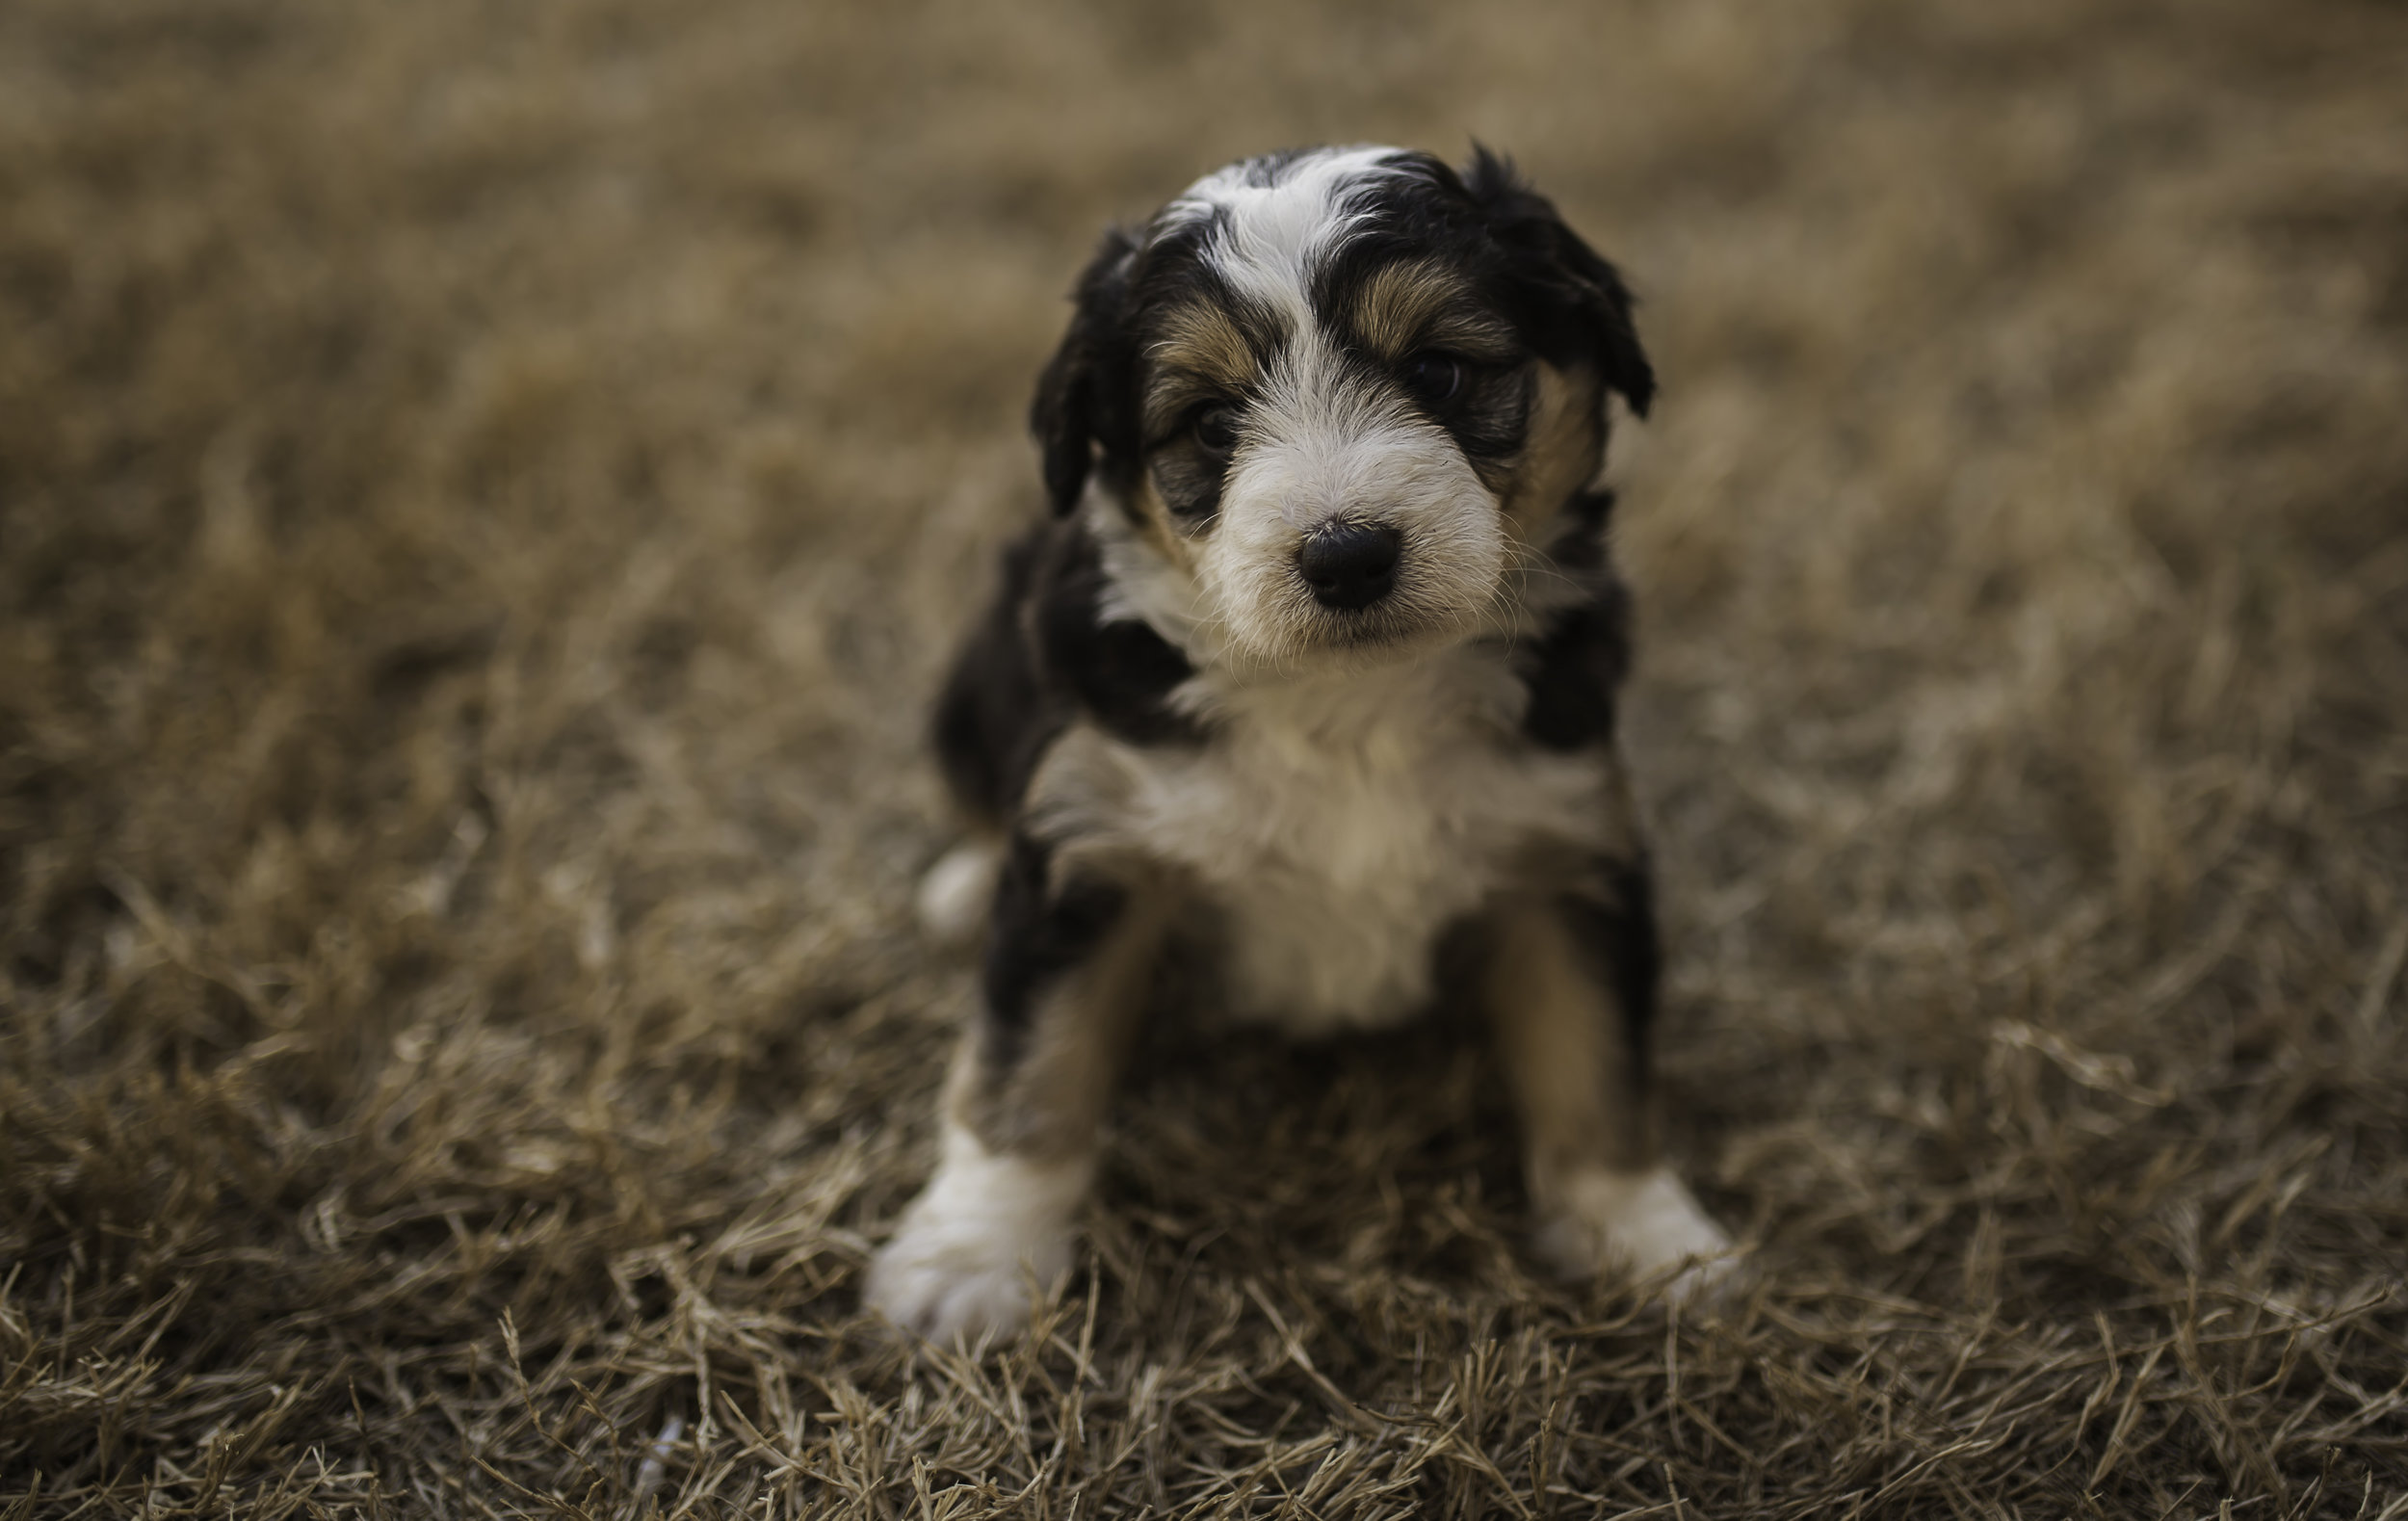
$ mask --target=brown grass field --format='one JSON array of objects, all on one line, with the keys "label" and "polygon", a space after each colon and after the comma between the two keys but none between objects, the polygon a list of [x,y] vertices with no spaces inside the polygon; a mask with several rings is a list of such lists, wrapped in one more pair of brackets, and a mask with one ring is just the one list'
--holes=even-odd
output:
[{"label": "brown grass field", "polygon": [[[1173,6],[265,0],[12,0],[0,9],[0,1516],[958,1516],[2391,1517],[2408,1515],[2408,14],[2396,2],[1734,0]],[[1694,1315],[1541,1281],[1525,1253],[1508,1115],[1479,1043],[1450,1025],[1326,1051],[1159,1040],[1126,1095],[1080,1268],[1031,1336],[975,1356],[899,1348],[856,1308],[862,1264],[929,1165],[930,1096],[973,974],[913,927],[911,886],[952,835],[920,739],[927,696],[1000,540],[1040,510],[1022,408],[1092,237],[1236,154],[1299,142],[1384,139],[1461,154],[1474,137],[1508,151],[1633,277],[1665,387],[1655,423],[1620,438],[1621,542],[1644,633],[1627,734],[1664,879],[1672,967],[1663,1053],[1681,1163],[1757,1250],[1742,1293]]]}]

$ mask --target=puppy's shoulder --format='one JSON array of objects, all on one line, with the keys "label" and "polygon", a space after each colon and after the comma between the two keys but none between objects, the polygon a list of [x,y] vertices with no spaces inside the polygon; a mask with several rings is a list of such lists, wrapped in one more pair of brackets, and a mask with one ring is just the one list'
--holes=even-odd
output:
[{"label": "puppy's shoulder", "polygon": [[1114,615],[1103,557],[1089,528],[1076,516],[1047,521],[1006,547],[997,592],[957,653],[937,705],[933,738],[941,768],[960,805],[988,826],[1001,827],[1015,814],[1033,774],[1055,740],[1072,723],[1086,721],[1114,738],[1139,746],[1191,743],[1202,737],[1195,721],[1170,704],[1170,693],[1194,673],[1185,655],[1143,621]]},{"label": "puppy's shoulder", "polygon": [[1041,669],[1078,712],[1114,738],[1139,747],[1194,744],[1205,737],[1196,721],[1172,703],[1171,693],[1196,673],[1186,654],[1114,598],[1105,558],[1090,527],[1074,516],[1054,524],[1026,606],[1027,626]]}]

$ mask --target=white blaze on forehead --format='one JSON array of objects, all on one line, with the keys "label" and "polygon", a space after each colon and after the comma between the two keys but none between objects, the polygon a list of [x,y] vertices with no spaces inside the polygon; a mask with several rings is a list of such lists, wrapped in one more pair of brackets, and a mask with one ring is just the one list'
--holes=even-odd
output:
[{"label": "white blaze on forehead", "polygon": [[1400,172],[1400,149],[1380,145],[1317,150],[1278,167],[1271,184],[1249,183],[1252,161],[1231,166],[1202,179],[1165,209],[1164,223],[1176,226],[1223,213],[1221,224],[1206,248],[1206,258],[1237,292],[1274,307],[1301,326],[1310,316],[1308,295],[1313,271],[1369,214],[1349,206],[1366,184]]}]

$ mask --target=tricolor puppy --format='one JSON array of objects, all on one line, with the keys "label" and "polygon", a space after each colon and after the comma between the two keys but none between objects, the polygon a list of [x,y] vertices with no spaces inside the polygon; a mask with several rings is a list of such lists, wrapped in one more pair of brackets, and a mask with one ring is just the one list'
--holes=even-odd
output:
[{"label": "tricolor puppy", "polygon": [[1215,1002],[1302,1036],[1393,1026],[1432,1002],[1438,963],[1465,967],[1519,1107],[1539,1256],[1559,1272],[1656,1274],[1688,1263],[1678,1293],[1728,1244],[1661,1158],[1647,1069],[1659,955],[1646,855],[1614,741],[1615,690],[1628,663],[1626,593],[1606,554],[1610,495],[1598,486],[1611,394],[1644,414],[1654,386],[1618,274],[1484,150],[1461,173],[1422,153],[1369,147],[1275,154],[1203,178],[1136,232],[1112,232],[1079,283],[1069,333],[1042,375],[1033,412],[1054,518],[1007,553],[1001,597],[975,630],[942,696],[935,731],[952,790],[991,840],[941,862],[923,892],[930,918],[971,917],[990,896],[982,1001],[944,1095],[942,1161],[871,1270],[866,1300],[898,1324],[936,1337],[1014,1325],[1029,1313],[1028,1286],[1062,1272],[1112,1086],[1166,953],[1215,968]]}]

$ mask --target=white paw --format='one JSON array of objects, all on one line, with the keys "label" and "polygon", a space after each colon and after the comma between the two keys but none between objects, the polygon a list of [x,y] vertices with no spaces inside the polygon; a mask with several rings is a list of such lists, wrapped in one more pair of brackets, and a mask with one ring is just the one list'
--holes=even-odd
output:
[{"label": "white paw", "polygon": [[984,918],[993,893],[1001,850],[990,842],[973,841],[956,847],[937,861],[922,878],[915,904],[922,925],[932,936],[950,943],[964,943],[974,937]]},{"label": "white paw", "polygon": [[973,1345],[983,1335],[1015,1329],[1030,1318],[1032,1281],[1040,1293],[1066,1272],[1071,1261],[1070,1219],[1088,1183],[1090,1163],[1045,1165],[987,1153],[968,1133],[948,1126],[944,1158],[932,1181],[903,1215],[896,1232],[871,1264],[863,1302],[901,1328],[942,1343],[957,1337]]},{"label": "white paw", "polygon": [[1737,1263],[1729,1237],[1708,1218],[1683,1184],[1666,1168],[1640,1173],[1618,1173],[1601,1169],[1577,1173],[1563,1181],[1558,1210],[1541,1225],[1533,1244],[1537,1254],[1565,1278],[1580,1278],[1612,1271],[1637,1280],[1653,1280],[1678,1268],[1658,1292],[1670,1302],[1682,1302],[1719,1284]]}]

